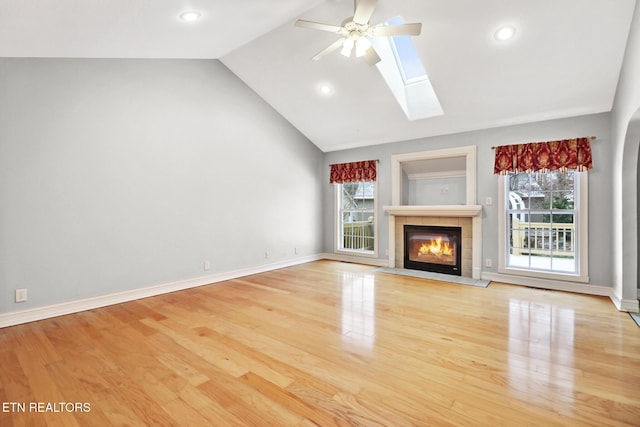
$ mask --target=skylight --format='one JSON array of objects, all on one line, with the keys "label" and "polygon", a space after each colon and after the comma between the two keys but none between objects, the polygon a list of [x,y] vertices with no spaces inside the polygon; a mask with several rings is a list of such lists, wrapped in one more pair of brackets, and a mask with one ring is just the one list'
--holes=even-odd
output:
[{"label": "skylight", "polygon": [[[410,36],[397,36],[393,37],[374,37],[371,41],[381,60],[376,66],[399,103],[409,120],[416,120],[443,115],[443,111]],[[385,25],[397,25],[405,22],[401,16],[387,21]]]}]

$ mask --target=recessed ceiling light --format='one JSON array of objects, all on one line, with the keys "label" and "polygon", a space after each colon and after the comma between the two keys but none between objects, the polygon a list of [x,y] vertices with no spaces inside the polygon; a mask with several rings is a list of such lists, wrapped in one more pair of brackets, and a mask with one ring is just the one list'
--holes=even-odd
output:
[{"label": "recessed ceiling light", "polygon": [[510,39],[514,36],[516,31],[515,27],[511,26],[505,26],[500,28],[495,32],[494,36],[496,40],[501,41],[505,41]]},{"label": "recessed ceiling light", "polygon": [[197,11],[184,11],[186,12],[182,12],[179,16],[181,20],[188,22],[192,22],[196,21],[201,17],[201,13]]},{"label": "recessed ceiling light", "polygon": [[332,86],[326,83],[322,83],[318,85],[318,92],[323,96],[331,96],[334,92],[334,90]]}]

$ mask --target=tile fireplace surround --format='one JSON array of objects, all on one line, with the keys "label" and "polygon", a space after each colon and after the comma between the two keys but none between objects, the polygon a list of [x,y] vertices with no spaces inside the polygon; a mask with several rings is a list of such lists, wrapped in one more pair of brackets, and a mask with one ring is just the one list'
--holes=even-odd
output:
[{"label": "tile fireplace surround", "polygon": [[404,225],[420,225],[453,226],[462,227],[462,276],[480,279],[481,267],[481,219],[482,207],[478,205],[456,205],[452,206],[387,206],[383,208],[389,217],[389,267],[394,268],[403,268],[404,258]]}]

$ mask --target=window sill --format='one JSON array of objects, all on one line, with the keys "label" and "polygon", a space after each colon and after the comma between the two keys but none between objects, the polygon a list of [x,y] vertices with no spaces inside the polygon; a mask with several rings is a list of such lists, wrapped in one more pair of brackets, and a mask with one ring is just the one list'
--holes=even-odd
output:
[{"label": "window sill", "polygon": [[343,249],[339,250],[338,249],[334,251],[335,254],[344,255],[355,256],[359,256],[369,258],[378,258],[378,255],[376,251],[367,252],[363,251],[353,250],[347,250]]}]

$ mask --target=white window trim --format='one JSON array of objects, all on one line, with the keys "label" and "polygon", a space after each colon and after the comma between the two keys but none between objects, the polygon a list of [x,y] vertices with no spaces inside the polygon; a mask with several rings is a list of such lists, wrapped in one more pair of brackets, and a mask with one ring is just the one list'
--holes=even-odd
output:
[{"label": "white window trim", "polygon": [[578,241],[576,246],[578,262],[578,273],[572,273],[546,272],[506,267],[506,263],[508,254],[508,234],[506,231],[506,212],[508,207],[506,197],[506,176],[499,176],[499,189],[498,189],[500,204],[499,215],[499,251],[498,255],[499,261],[498,269],[499,273],[505,274],[554,280],[587,283],[589,282],[588,268],[588,172],[575,172],[575,176],[579,179],[578,185],[579,197],[579,206],[575,207],[577,213]]},{"label": "white window trim", "polygon": [[374,182],[374,248],[373,252],[365,252],[356,250],[340,249],[339,242],[341,238],[340,229],[340,222],[339,213],[340,199],[342,195],[340,189],[340,185],[334,185],[334,253],[371,258],[378,258],[378,224],[379,220],[378,211],[378,183],[376,179]]}]

